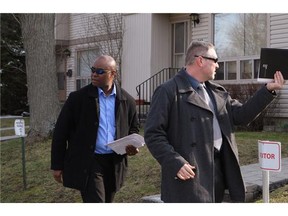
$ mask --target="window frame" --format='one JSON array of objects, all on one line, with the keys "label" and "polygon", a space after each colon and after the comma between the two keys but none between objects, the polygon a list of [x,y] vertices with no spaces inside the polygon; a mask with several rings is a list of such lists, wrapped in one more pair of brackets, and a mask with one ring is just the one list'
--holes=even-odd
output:
[{"label": "window frame", "polygon": [[[257,77],[260,64],[260,47],[259,50],[259,54],[255,55],[240,56],[226,57],[220,57],[218,62],[220,63],[218,64],[224,64],[224,79],[215,79],[217,82],[225,84],[226,83],[232,83],[230,82],[237,83],[250,83],[257,82]],[[244,61],[252,61],[251,66],[251,78],[243,79],[241,79],[241,62],[243,62]],[[227,77],[227,73],[225,67],[226,64],[231,61],[235,61],[236,63],[236,79],[232,79],[230,81]],[[212,38],[215,45],[215,16],[220,13],[216,13],[211,16],[211,19],[212,17],[211,24]],[[267,35],[267,31],[269,27],[268,24],[268,14],[266,14],[265,13],[267,22],[266,23],[266,33],[265,31],[266,39],[266,46],[268,43],[269,39]],[[217,46],[216,48],[216,53],[217,51]],[[217,75],[217,70],[216,73]]]},{"label": "window frame", "polygon": [[[90,68],[93,64],[97,56],[99,56],[99,49],[96,47],[92,48],[86,49],[80,49],[76,51],[77,61],[76,60],[77,65],[77,69],[75,79],[75,86],[76,90],[78,90],[83,87],[91,83],[91,75]],[[91,62],[87,62],[87,67],[89,67],[89,75],[81,75],[81,62],[80,64],[81,58],[81,53],[85,53],[83,52],[88,52],[88,56],[90,51],[91,52],[96,53],[92,60],[89,61]]]}]

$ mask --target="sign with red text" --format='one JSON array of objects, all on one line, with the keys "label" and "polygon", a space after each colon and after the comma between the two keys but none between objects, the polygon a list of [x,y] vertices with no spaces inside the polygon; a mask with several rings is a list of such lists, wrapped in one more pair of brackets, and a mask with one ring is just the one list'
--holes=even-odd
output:
[{"label": "sign with red text", "polygon": [[258,140],[259,160],[260,168],[263,170],[273,171],[277,171],[277,172],[281,171],[281,144],[280,142],[272,141],[264,141]]}]

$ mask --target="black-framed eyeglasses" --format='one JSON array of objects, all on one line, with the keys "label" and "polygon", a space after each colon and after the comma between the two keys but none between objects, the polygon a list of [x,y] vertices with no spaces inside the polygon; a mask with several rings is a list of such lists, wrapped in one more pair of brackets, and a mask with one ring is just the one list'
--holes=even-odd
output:
[{"label": "black-framed eyeglasses", "polygon": [[99,68],[91,67],[91,72],[93,73],[97,73],[95,74],[101,75],[106,73],[110,71],[110,70],[105,69],[101,68]]},{"label": "black-framed eyeglasses", "polygon": [[218,58],[214,58],[200,55],[195,55],[195,57],[202,57],[202,58],[214,61],[214,63],[217,63],[218,62]]}]

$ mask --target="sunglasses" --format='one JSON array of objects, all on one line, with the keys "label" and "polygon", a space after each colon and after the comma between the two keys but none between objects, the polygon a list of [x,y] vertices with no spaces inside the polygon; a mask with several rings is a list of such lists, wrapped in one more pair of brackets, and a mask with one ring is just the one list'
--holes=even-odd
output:
[{"label": "sunglasses", "polygon": [[217,63],[218,62],[218,58],[207,57],[205,56],[199,55],[201,56],[196,55],[193,57],[202,57],[202,58],[214,61],[214,63]]},{"label": "sunglasses", "polygon": [[101,68],[99,68],[91,67],[91,72],[93,73],[97,73],[95,74],[101,75],[106,73],[110,71],[110,70],[105,69]]}]

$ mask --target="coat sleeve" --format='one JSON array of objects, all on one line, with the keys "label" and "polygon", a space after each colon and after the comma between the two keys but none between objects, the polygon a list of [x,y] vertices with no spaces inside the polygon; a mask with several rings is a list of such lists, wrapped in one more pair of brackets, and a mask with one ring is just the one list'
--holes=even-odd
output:
[{"label": "coat sleeve", "polygon": [[232,114],[233,124],[236,125],[246,125],[253,121],[255,119],[268,107],[271,102],[275,99],[276,95],[273,94],[269,92],[265,86],[264,86],[258,90],[248,101],[243,104],[242,104],[236,100],[232,99],[231,98],[230,103]]},{"label": "coat sleeve", "polygon": [[133,98],[130,102],[130,106],[129,121],[129,126],[130,124],[129,130],[129,134],[137,133],[138,135],[139,131],[139,125],[138,116],[136,108],[136,103],[134,99]]},{"label": "coat sleeve", "polygon": [[72,101],[72,94],[74,93],[71,93],[65,103],[61,111],[57,120],[53,134],[51,149],[51,169],[54,170],[63,170],[64,166],[64,161],[67,145],[67,143],[69,139],[69,135],[71,132],[71,127],[73,123],[72,120],[72,110],[73,106]]}]

